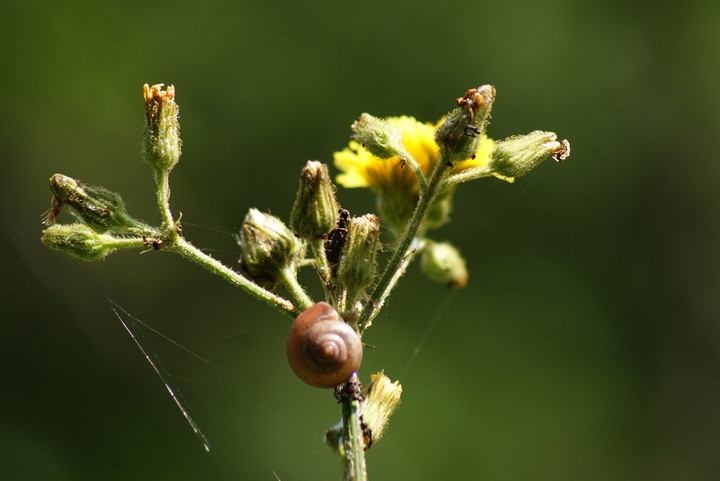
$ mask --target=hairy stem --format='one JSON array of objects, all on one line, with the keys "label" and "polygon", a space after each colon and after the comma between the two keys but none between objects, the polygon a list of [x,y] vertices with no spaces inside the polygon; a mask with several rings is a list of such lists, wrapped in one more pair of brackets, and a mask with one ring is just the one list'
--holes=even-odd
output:
[{"label": "hairy stem", "polygon": [[419,165],[412,155],[407,151],[403,152],[401,157],[412,169],[416,175],[419,183],[420,192],[426,192],[428,185],[428,181]]},{"label": "hairy stem", "polygon": [[325,249],[325,239],[316,239],[309,243],[313,251],[316,263],[316,268],[322,284],[327,300],[333,300],[333,291],[331,282],[331,272]]},{"label": "hairy stem", "polygon": [[293,318],[299,313],[291,302],[259,286],[241,274],[224,265],[219,261],[206,254],[181,237],[178,237],[168,250],[175,252],[188,259],[200,265],[209,271],[220,276],[232,284],[241,288],[250,294],[274,308],[287,315]]},{"label": "hairy stem", "polygon": [[441,192],[447,190],[447,189],[460,183],[466,182],[480,178],[492,176],[493,172],[488,165],[475,167],[450,176],[444,181],[441,189],[440,190]]},{"label": "hairy stem", "polygon": [[299,305],[300,309],[305,310],[314,304],[314,302],[308,295],[300,283],[298,282],[296,269],[289,267],[280,270],[282,283]]},{"label": "hairy stem", "polygon": [[407,257],[412,256],[413,252],[408,250],[422,224],[429,208],[443,185],[441,181],[450,165],[441,156],[438,161],[426,190],[421,196],[410,220],[401,238],[398,246],[388,263],[379,281],[369,299],[359,319],[358,324],[361,331],[368,327],[372,320],[379,311],[384,301],[398,280],[393,280]]},{"label": "hairy stem", "polygon": [[356,373],[354,373],[350,380],[344,385],[340,400],[342,408],[343,436],[343,445],[341,450],[344,481],[367,481],[367,475],[365,457],[365,445],[360,417],[360,402],[362,398],[361,387]]},{"label": "hairy stem", "polygon": [[158,206],[162,219],[162,227],[163,231],[167,231],[174,230],[174,222],[170,206],[169,172],[166,170],[160,170],[155,173],[155,176],[157,184],[157,198]]}]

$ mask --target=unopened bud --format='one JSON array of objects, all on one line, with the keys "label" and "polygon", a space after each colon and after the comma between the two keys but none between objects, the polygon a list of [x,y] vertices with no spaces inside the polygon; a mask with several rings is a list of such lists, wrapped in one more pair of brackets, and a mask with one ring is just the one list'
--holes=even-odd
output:
[{"label": "unopened bud", "polygon": [[96,261],[101,259],[115,250],[112,236],[98,233],[85,224],[79,223],[72,224],[59,224],[51,226],[44,230],[41,238],[41,242],[51,249],[60,251],[74,258],[85,261]]},{"label": "unopened bud", "polygon": [[380,245],[380,223],[378,217],[372,214],[367,214],[360,217],[354,217],[349,220],[347,234],[337,270],[338,279],[348,291],[348,298],[352,300],[356,295],[373,282],[376,274],[376,255]]},{"label": "unopened bud", "polygon": [[50,179],[50,187],[53,194],[53,199],[50,213],[45,224],[52,224],[60,210],[65,207],[81,221],[100,233],[110,230],[126,230],[131,227],[139,226],[139,222],[129,216],[126,211],[124,204],[120,195],[103,187],[84,183],[70,177],[60,174],[55,174]]},{"label": "unopened bud", "polygon": [[428,278],[436,282],[445,284],[452,288],[462,288],[466,286],[468,279],[468,273],[465,261],[458,249],[448,242],[439,242],[428,241],[422,251],[421,260],[421,270]]},{"label": "unopened bud", "polygon": [[443,159],[449,163],[475,158],[486,129],[495,96],[495,88],[490,85],[484,85],[474,89],[468,90],[464,96],[457,99],[458,107],[449,113],[444,123],[438,127],[434,138],[440,149]]},{"label": "unopened bud", "polygon": [[556,133],[540,131],[535,131],[526,135],[516,136],[497,142],[492,154],[490,166],[494,173],[506,177],[519,177],[525,175],[551,155],[559,161],[566,159],[569,155],[570,147],[567,140],[558,143]]},{"label": "unopened bud", "polygon": [[281,270],[290,267],[303,258],[306,246],[304,242],[293,234],[287,226],[278,218],[261,212],[256,209],[250,209],[244,220],[240,233],[237,239],[242,255],[240,261],[243,268],[252,278],[261,283],[273,285],[278,282]]},{"label": "unopened bud", "polygon": [[290,216],[290,227],[300,237],[308,240],[325,238],[336,225],[338,220],[338,206],[335,196],[335,188],[330,178],[327,165],[317,161],[308,161],[301,174],[299,189]]},{"label": "unopened bud", "polygon": [[404,157],[406,151],[403,143],[402,134],[400,130],[385,120],[378,118],[364,112],[359,119],[351,125],[352,132],[351,137],[358,142],[369,152],[379,158],[384,159],[390,158],[395,156]]},{"label": "unopened bud", "polygon": [[151,165],[156,176],[162,172],[169,172],[178,163],[181,153],[181,142],[179,134],[178,107],[174,100],[175,96],[175,86],[169,86],[166,90],[162,90],[163,84],[158,84],[151,87],[145,84],[143,88],[145,103],[145,120],[146,130],[143,145],[144,160]]}]

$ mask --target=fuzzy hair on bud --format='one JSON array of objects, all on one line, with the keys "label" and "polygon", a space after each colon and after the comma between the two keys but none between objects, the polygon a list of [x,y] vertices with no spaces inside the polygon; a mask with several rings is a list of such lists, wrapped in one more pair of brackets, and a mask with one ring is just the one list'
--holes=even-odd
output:
[{"label": "fuzzy hair on bud", "polygon": [[295,236],[291,230],[277,217],[263,213],[256,209],[250,209],[244,220],[240,233],[236,238],[241,251],[241,257],[240,262],[244,270],[257,282],[274,286],[280,277],[280,270],[287,268],[294,268],[295,264],[303,258],[306,247],[305,242]]},{"label": "fuzzy hair on bud", "polygon": [[58,224],[51,226],[44,230],[40,241],[49,248],[55,250],[62,252],[76,259],[89,262],[100,260],[116,250],[107,244],[112,243],[112,237],[98,233],[88,226],[81,223],[76,223],[72,224]]},{"label": "fuzzy hair on bud", "polygon": [[50,179],[50,186],[53,196],[51,210],[46,221],[47,225],[53,224],[62,207],[66,208],[79,220],[86,224],[97,232],[102,233],[109,230],[122,231],[138,225],[138,222],[128,215],[120,195],[103,187],[84,183],[63,174],[55,174]]},{"label": "fuzzy hair on bud", "polygon": [[428,241],[421,253],[421,270],[430,280],[445,284],[452,288],[462,288],[466,286],[468,281],[468,273],[465,261],[458,249],[448,242],[438,242]]},{"label": "fuzzy hair on bud", "polygon": [[179,132],[179,123],[178,119],[179,109],[175,101],[175,86],[168,86],[166,90],[162,88],[165,84],[158,84],[150,86],[146,83],[143,87],[143,94],[145,102],[145,136],[142,150],[145,161],[153,167],[153,172],[157,179],[158,175],[163,172],[167,174],[178,163],[181,153],[181,142]]},{"label": "fuzzy hair on bud", "polygon": [[444,123],[439,126],[436,132],[435,139],[443,155],[444,159],[450,163],[475,158],[485,133],[496,93],[495,88],[491,85],[483,85],[477,88],[468,90],[464,96],[456,100],[458,107],[448,114]]},{"label": "fuzzy hair on bud", "polygon": [[558,162],[567,158],[570,152],[570,146],[567,140],[558,143],[556,133],[541,131],[533,131],[528,134],[510,137],[496,143],[491,158],[490,166],[494,173],[506,177],[520,177],[527,174],[534,168],[552,155]]},{"label": "fuzzy hair on bud", "polygon": [[300,179],[300,186],[290,216],[290,227],[299,237],[308,240],[325,238],[336,225],[338,221],[338,205],[335,195],[335,188],[330,178],[328,166],[318,161],[308,161],[302,171]]},{"label": "fuzzy hair on bud", "polygon": [[386,120],[375,117],[367,113],[363,113],[359,119],[353,123],[351,127],[352,131],[351,137],[358,142],[370,153],[381,159],[387,159],[395,156],[404,157],[406,150],[403,144],[403,140],[401,131]]},{"label": "fuzzy hair on bud", "polygon": [[377,269],[376,262],[376,256],[380,246],[380,225],[379,218],[373,214],[367,214],[363,216],[351,218],[348,224],[346,240],[342,252],[337,272],[338,279],[348,291],[348,298],[352,300],[364,289],[374,281]]}]

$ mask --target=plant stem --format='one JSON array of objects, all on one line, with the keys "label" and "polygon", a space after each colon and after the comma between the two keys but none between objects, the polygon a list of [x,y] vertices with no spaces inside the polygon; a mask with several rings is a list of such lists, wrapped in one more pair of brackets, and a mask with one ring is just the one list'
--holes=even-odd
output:
[{"label": "plant stem", "polygon": [[239,273],[226,266],[219,261],[206,254],[194,246],[183,238],[179,236],[168,248],[169,251],[175,252],[188,259],[200,265],[211,272],[220,276],[232,284],[237,286],[274,308],[293,318],[299,313],[291,302],[259,286]]},{"label": "plant stem", "polygon": [[280,270],[281,279],[283,284],[287,289],[295,300],[298,302],[300,309],[305,310],[314,304],[314,302],[308,295],[298,281],[296,270],[292,267],[287,267]]},{"label": "plant stem", "polygon": [[488,165],[471,168],[450,176],[444,181],[441,189],[439,190],[442,192],[455,185],[480,178],[492,176],[493,172]]},{"label": "plant stem", "polygon": [[162,219],[162,230],[168,233],[171,229],[174,230],[174,222],[170,208],[169,202],[170,198],[169,175],[169,171],[165,170],[156,170],[155,175],[157,186],[157,198],[158,206]]},{"label": "plant stem", "polygon": [[426,214],[436,197],[442,185],[441,181],[445,173],[450,166],[441,155],[433,172],[427,188],[420,198],[411,218],[393,255],[387,265],[380,280],[375,288],[358,320],[358,324],[361,332],[368,326],[374,317],[379,311],[384,301],[396,283],[397,279],[393,280],[406,257],[413,254],[408,249],[421,226]]},{"label": "plant stem", "polygon": [[412,168],[419,182],[420,192],[424,192],[427,190],[428,182],[422,170],[417,162],[411,154],[406,150],[402,154],[401,158]]},{"label": "plant stem", "polygon": [[327,300],[331,300],[333,296],[332,297],[333,290],[331,282],[331,273],[324,246],[325,240],[323,239],[316,239],[310,242],[316,262],[316,268],[322,284]]},{"label": "plant stem", "polygon": [[106,241],[103,243],[105,247],[116,249],[124,249],[141,248],[147,245],[145,240],[141,238],[135,237],[113,237],[111,241]]},{"label": "plant stem", "polygon": [[343,444],[341,452],[342,456],[343,476],[343,481],[367,481],[367,475],[365,457],[365,445],[360,418],[360,402],[363,397],[357,373],[353,373],[352,377],[343,387],[341,395],[343,430]]}]

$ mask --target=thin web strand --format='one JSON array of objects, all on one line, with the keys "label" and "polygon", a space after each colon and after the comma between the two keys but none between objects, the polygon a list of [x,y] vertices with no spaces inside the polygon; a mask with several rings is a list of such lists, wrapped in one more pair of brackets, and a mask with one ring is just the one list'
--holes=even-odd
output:
[{"label": "thin web strand", "polygon": [[[159,362],[153,358],[143,345],[130,327],[115,308],[112,305],[111,308],[140,351],[141,351],[147,361],[158,376],[178,408],[196,435],[201,441],[206,452],[211,453],[211,446],[209,440],[206,435],[202,432],[178,394],[177,395],[169,380],[169,375]],[[131,316],[129,317],[134,320],[135,318]]]}]

